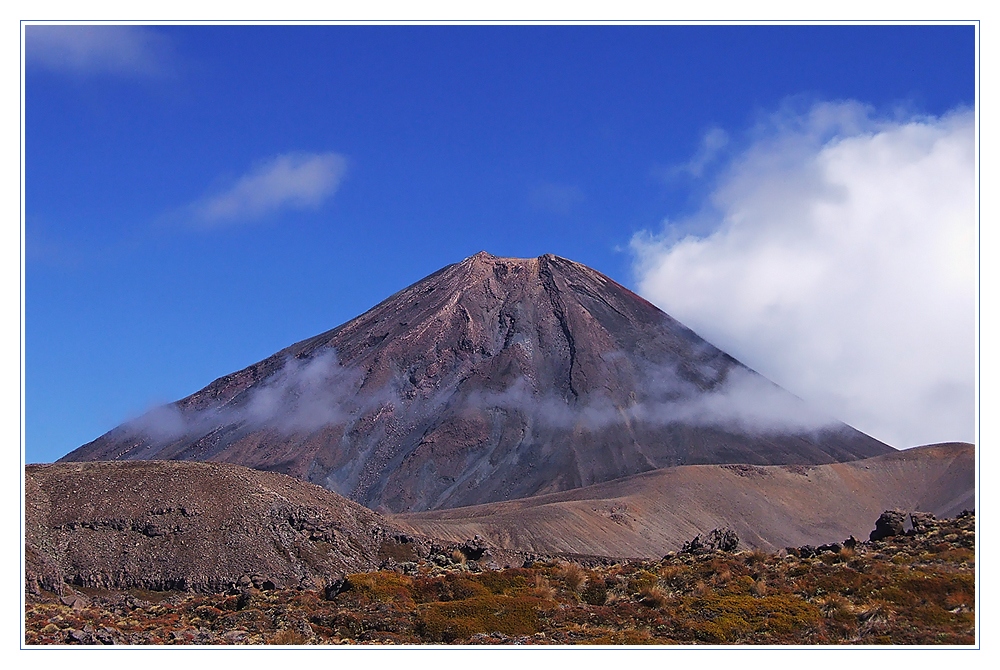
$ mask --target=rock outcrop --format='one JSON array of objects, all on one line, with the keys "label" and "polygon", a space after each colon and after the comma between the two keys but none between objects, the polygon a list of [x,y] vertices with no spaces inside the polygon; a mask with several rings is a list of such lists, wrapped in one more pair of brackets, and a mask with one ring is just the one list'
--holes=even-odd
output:
[{"label": "rock outcrop", "polygon": [[905,513],[897,510],[887,510],[880,515],[875,524],[875,529],[869,534],[869,541],[875,541],[885,539],[885,538],[904,534],[906,515]]},{"label": "rock outcrop", "polygon": [[739,539],[736,533],[732,529],[724,528],[716,528],[709,532],[703,541],[700,535],[696,535],[693,539],[683,545],[681,549],[681,553],[690,553],[695,554],[714,551],[730,552],[734,552],[738,549],[739,543]]}]

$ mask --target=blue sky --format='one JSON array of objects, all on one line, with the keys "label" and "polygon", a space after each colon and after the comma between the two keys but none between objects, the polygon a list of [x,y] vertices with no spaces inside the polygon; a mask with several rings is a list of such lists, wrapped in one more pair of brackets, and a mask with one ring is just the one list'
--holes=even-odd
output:
[{"label": "blue sky", "polygon": [[[947,273],[976,264],[964,230],[974,203],[964,194],[975,92],[975,28],[963,26],[34,26],[25,29],[25,461],[48,462],[159,403],[175,400],[297,341],[335,327],[423,276],[481,250],[521,258],[551,252],[589,265],[641,293],[769,377],[899,448],[940,439],[971,439],[971,313],[974,285]],[[801,257],[838,248],[807,266],[865,280],[832,295],[828,278],[802,282],[790,274],[758,282],[759,250],[809,232]],[[912,302],[907,282],[841,264],[871,251],[869,267],[891,257],[910,270],[955,245],[954,257],[929,279],[948,288],[935,302]],[[949,339],[902,341],[892,328],[914,330],[907,317],[958,321],[960,357],[937,354],[956,348]],[[823,355],[831,371],[852,360],[879,379],[857,374],[828,389],[825,367],[800,364]],[[873,361],[921,367],[904,386],[923,389],[922,401],[880,381],[900,374]],[[867,414],[856,406],[865,387],[897,400]],[[722,299],[748,283],[765,287],[735,309]],[[910,193],[892,179],[912,173],[906,184],[958,184],[937,196],[929,186]],[[931,209],[946,226],[905,227]],[[947,417],[926,417],[919,402],[954,407]],[[810,344],[792,358],[782,332]],[[902,306],[889,324],[875,321],[889,303]],[[794,214],[773,209],[778,201],[798,203]],[[931,199],[909,214],[898,213],[921,198]],[[889,334],[857,340],[858,331]]]}]

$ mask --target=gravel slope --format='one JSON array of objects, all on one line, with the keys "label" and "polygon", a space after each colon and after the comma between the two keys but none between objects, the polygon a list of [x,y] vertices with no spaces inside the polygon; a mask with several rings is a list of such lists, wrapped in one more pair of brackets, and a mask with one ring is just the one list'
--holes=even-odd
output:
[{"label": "gravel slope", "polygon": [[480,535],[502,547],[524,551],[657,558],[697,535],[725,525],[736,530],[742,545],[769,550],[844,540],[851,535],[865,540],[879,514],[886,509],[932,512],[940,517],[952,516],[975,505],[975,452],[972,444],[951,443],[921,447],[854,462],[807,466],[696,465],[662,469],[580,489],[505,503],[393,516],[393,520],[413,531],[448,539]]}]

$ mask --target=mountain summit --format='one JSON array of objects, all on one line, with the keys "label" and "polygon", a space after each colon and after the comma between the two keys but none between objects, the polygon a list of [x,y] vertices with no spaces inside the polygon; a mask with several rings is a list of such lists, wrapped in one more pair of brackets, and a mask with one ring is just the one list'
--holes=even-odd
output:
[{"label": "mountain summit", "polygon": [[482,252],[424,278],[342,326],[291,346],[258,363],[217,380],[192,395],[121,426],[64,457],[62,461],[155,459],[221,461],[285,473],[323,486],[370,507],[399,512],[455,507],[572,489],[663,467],[707,463],[812,464],[846,461],[892,452],[889,446],[810,409],[807,405],[713,346],[639,296],[586,266],[549,254],[529,259],[501,258]]}]

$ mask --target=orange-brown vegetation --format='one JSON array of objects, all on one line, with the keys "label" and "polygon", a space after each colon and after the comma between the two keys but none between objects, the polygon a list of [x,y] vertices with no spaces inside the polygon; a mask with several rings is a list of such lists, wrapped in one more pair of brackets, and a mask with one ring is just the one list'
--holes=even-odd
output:
[{"label": "orange-brown vegetation", "polygon": [[447,566],[417,562],[407,572],[388,570],[349,574],[335,591],[247,588],[241,592],[213,595],[161,592],[80,592],[61,599],[53,594],[28,595],[25,614],[27,644],[467,644],[588,644],[611,645],[668,644],[917,644],[970,645],[975,643],[974,515],[941,521],[932,532],[860,544],[849,551],[828,551],[808,558],[764,552],[669,554],[661,560],[585,566],[564,561],[536,562],[521,568],[483,570],[474,562],[457,561]]}]

